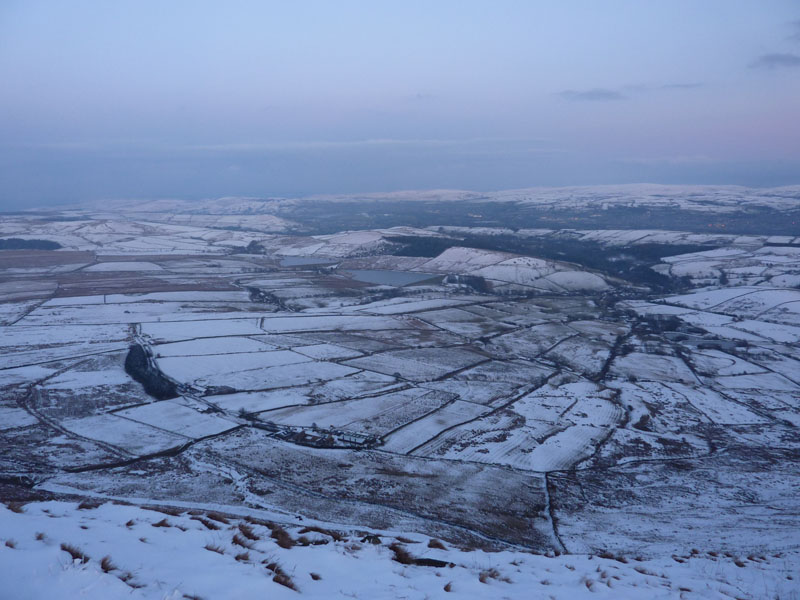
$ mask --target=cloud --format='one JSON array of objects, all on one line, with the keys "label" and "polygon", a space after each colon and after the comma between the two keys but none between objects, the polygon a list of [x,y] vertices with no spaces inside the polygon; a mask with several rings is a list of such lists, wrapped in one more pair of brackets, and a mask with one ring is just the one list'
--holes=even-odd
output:
[{"label": "cloud", "polygon": [[767,68],[800,67],[800,56],[794,54],[784,53],[774,53],[763,55],[750,64],[750,68]]},{"label": "cloud", "polygon": [[602,102],[624,100],[627,96],[616,90],[600,88],[593,89],[580,91],[572,90],[568,90],[564,91],[559,94],[562,98],[572,101],[597,101]]},{"label": "cloud", "polygon": [[559,93],[558,95],[565,99],[572,101],[614,101],[628,99],[630,95],[658,92],[692,90],[704,87],[705,84],[698,82],[674,82],[676,83],[656,84],[635,84],[627,85],[617,89],[607,88],[597,88],[586,90],[567,90]]}]

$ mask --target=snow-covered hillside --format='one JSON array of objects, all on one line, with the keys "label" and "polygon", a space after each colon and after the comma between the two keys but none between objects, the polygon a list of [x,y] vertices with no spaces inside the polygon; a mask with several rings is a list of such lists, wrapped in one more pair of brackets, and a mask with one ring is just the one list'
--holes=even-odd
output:
[{"label": "snow-covered hillside", "polygon": [[150,510],[131,505],[88,500],[81,503],[55,501],[12,505],[13,511],[0,504],[0,597],[11,600],[68,599],[104,600],[127,599],[177,600],[182,599],[247,600],[261,598],[353,598],[367,600],[445,598],[572,599],[741,599],[796,598],[800,591],[794,578],[800,568],[800,558],[796,553],[738,556],[715,551],[713,543],[682,556],[675,555],[646,560],[639,557],[616,555],[539,555],[513,549],[494,553],[453,547],[417,532],[354,531],[329,524],[297,523],[282,525],[255,515],[224,515],[213,510],[154,506]]}]

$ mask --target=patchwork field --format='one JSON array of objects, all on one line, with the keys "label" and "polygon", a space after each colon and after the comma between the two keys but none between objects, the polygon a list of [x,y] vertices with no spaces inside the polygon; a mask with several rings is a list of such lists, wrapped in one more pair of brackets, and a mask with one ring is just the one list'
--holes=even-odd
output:
[{"label": "patchwork field", "polygon": [[[463,547],[574,554],[605,553],[627,557],[695,556],[693,548],[720,556],[794,552],[800,548],[797,457],[800,450],[800,330],[795,239],[656,231],[479,231],[457,227],[395,228],[307,236],[292,219],[229,215],[238,230],[215,227],[202,215],[154,213],[156,221],[122,220],[89,215],[62,223],[16,217],[2,221],[2,235],[58,241],[62,250],[0,251],[0,491],[11,499],[127,498],[190,507],[209,504],[236,514],[267,510],[278,519],[337,524],[344,528],[419,532]],[[544,240],[597,244],[614,266],[644,248],[655,257],[627,280],[622,270],[508,251]]]}]

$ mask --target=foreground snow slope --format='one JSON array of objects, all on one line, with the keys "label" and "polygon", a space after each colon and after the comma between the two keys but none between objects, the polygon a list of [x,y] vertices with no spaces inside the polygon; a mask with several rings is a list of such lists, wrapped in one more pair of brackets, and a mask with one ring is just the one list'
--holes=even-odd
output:
[{"label": "foreground snow slope", "polygon": [[[310,598],[606,598],[610,599],[693,598],[796,598],[800,592],[792,574],[800,569],[800,557],[796,554],[742,557],[725,556],[706,549],[685,557],[674,556],[644,561],[629,557],[570,555],[551,557],[514,551],[492,552],[428,547],[431,539],[419,534],[379,534],[380,543],[364,541],[365,532],[340,533],[318,527],[305,530],[296,526],[284,529],[266,521],[195,511],[168,510],[169,514],[129,505],[51,502],[6,507],[0,505],[0,597],[15,600],[77,598],[108,600],[118,598],[165,599],[194,598],[232,599],[305,597]],[[395,553],[390,546],[398,541],[413,556],[445,562],[445,567],[405,565],[393,559]]]}]

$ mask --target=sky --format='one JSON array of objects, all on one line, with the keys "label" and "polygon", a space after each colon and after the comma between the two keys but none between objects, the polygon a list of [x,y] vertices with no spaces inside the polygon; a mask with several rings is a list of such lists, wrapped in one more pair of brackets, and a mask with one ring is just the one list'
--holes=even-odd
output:
[{"label": "sky", "polygon": [[527,187],[640,182],[768,186],[800,183],[800,3],[795,0],[378,0],[212,1],[197,0],[0,0],[0,210],[109,198],[203,198],[236,195],[267,197],[440,188],[494,190]]}]

